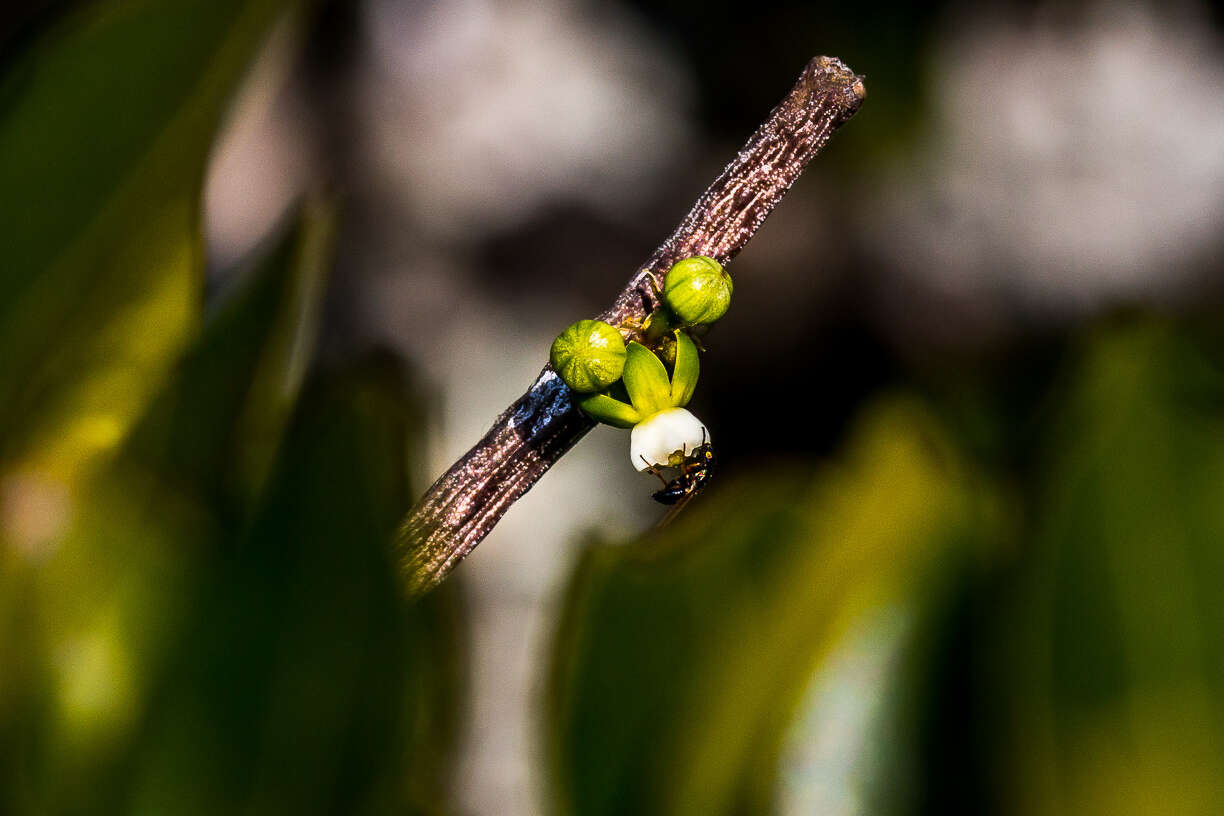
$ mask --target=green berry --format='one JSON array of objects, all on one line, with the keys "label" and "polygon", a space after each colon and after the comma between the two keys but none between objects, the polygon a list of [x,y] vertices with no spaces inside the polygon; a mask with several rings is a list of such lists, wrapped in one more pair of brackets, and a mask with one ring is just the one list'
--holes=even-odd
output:
[{"label": "green berry", "polygon": [[621,378],[626,359],[626,347],[620,332],[606,322],[594,320],[580,320],[567,328],[553,341],[550,354],[550,362],[561,378],[574,392],[591,393],[604,390]]},{"label": "green berry", "polygon": [[671,267],[665,278],[664,300],[671,311],[686,325],[710,324],[716,321],[725,314],[729,306],[733,288],[731,277],[716,260],[701,255],[682,260]]}]

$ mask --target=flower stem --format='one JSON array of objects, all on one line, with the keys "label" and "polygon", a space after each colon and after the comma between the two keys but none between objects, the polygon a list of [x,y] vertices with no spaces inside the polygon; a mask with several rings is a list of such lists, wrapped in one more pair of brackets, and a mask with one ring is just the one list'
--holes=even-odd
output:
[{"label": "flower stem", "polygon": [[[862,80],[835,57],[817,57],[807,65],[797,82],[698,201],[670,237],[660,245],[600,318],[615,326],[638,325],[660,304],[650,280],[662,280],[674,263],[701,254],[725,264],[741,251],[813,157],[822,149],[834,132],[856,112],[866,95]],[[397,536],[398,553],[409,594],[420,594],[434,586],[489,533],[511,505],[596,424],[575,406],[570,391],[548,365],[529,390],[498,417],[490,431],[433,484],[408,515]]]}]

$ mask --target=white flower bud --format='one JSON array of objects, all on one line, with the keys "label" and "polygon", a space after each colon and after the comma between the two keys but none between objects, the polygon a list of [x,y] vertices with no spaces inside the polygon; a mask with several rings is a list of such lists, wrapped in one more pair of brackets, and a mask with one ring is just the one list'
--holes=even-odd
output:
[{"label": "white flower bud", "polygon": [[708,429],[687,409],[675,407],[655,413],[632,428],[631,437],[631,461],[639,472],[654,466],[673,466],[673,454],[687,453],[710,441]]}]

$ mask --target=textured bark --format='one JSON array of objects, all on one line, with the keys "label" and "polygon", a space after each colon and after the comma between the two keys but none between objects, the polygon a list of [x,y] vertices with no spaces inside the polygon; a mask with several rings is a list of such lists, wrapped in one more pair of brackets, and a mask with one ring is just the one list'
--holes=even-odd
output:
[{"label": "textured bark", "polygon": [[[644,318],[657,304],[649,282],[651,273],[660,279],[676,261],[698,255],[710,256],[725,264],[741,251],[809,162],[822,149],[837,128],[852,116],[867,94],[861,79],[836,58],[818,56],[809,63],[796,84],[697,202],[678,227],[639,270],[601,318],[615,326]],[[436,584],[489,533],[508,508],[595,424],[572,403],[571,392],[548,365],[530,388],[497,419],[489,432],[433,485],[406,518],[398,538],[400,559],[410,594],[422,593]]]}]

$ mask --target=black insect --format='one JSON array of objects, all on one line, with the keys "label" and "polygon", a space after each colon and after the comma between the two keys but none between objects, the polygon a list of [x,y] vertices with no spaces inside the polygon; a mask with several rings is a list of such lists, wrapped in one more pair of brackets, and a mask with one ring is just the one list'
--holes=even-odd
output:
[{"label": "black insect", "polygon": [[665,481],[663,488],[652,494],[653,499],[665,505],[677,505],[683,501],[685,503],[703,489],[712,477],[716,462],[716,458],[711,443],[704,443],[683,457],[678,466],[679,474],[670,481]]},{"label": "black insect", "polygon": [[655,528],[660,530],[670,524],[696,495],[704,489],[712,477],[716,464],[716,459],[711,443],[704,443],[682,458],[678,466],[679,474],[652,495],[655,500],[670,507]]}]

